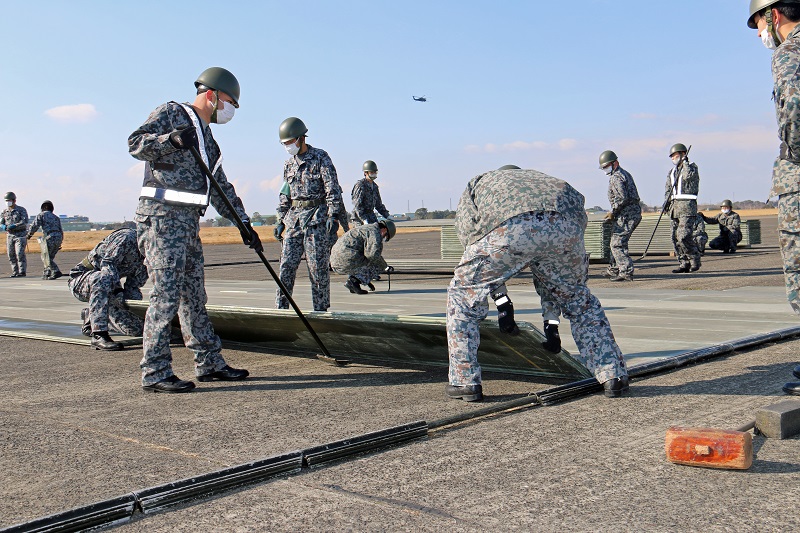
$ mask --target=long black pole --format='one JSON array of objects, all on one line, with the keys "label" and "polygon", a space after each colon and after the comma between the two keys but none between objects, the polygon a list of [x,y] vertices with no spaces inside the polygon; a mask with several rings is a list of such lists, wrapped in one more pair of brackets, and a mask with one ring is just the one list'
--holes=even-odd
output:
[{"label": "long black pole", "polygon": [[[670,193],[670,197],[663,207],[660,215],[656,225],[650,238],[643,254],[640,258],[640,260],[645,257],[655,235],[658,226],[662,217],[666,210],[668,205],[670,205],[673,200],[676,193],[677,186],[678,182],[678,177],[676,176],[675,183],[672,184],[672,189]],[[686,153],[686,157],[688,160],[688,155],[691,150],[692,145],[690,145]]]},{"label": "long black pole", "polygon": [[[323,353],[317,357],[326,362],[341,366],[348,364],[349,360],[334,357],[329,352],[313,328],[295,302],[289,292],[276,273],[265,256],[262,251],[255,250],[261,261],[265,266],[294,310],[316,342]],[[238,229],[244,234],[249,234],[249,230],[236,211],[233,205],[203,160],[198,150],[195,146],[190,146],[190,150],[200,167],[209,180],[211,185],[221,198],[226,207],[229,211]]]}]

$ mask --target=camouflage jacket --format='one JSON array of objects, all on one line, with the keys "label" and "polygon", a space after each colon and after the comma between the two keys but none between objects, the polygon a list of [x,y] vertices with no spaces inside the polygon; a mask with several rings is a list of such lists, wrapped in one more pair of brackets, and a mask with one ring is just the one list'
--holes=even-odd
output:
[{"label": "camouflage jacket", "polygon": [[465,247],[482,238],[507,220],[517,215],[530,212],[556,212],[569,216],[581,216],[585,223],[584,197],[566,182],[534,170],[495,170],[475,177],[470,181],[459,202],[455,219],[455,228],[461,242]]},{"label": "camouflage jacket", "polygon": [[138,248],[136,230],[129,228],[114,231],[93,248],[85,259],[70,271],[70,276],[79,275],[90,270],[105,271],[112,275],[112,286],[119,286],[121,278],[125,278],[124,290],[123,294],[125,299],[142,300],[141,287],[146,283],[148,276],[143,257]]},{"label": "camouflage jacket", "polygon": [[[696,216],[697,212],[697,202],[696,198],[699,193],[699,171],[696,164],[686,160],[677,167],[673,167],[668,174],[665,187],[665,204],[669,204],[667,212],[671,218],[676,219],[682,217]],[[680,199],[681,195],[693,195],[696,199]],[[677,198],[672,198],[674,194]]]},{"label": "camouflage jacket", "polygon": [[383,240],[378,223],[358,226],[345,233],[334,245],[331,252],[331,262],[335,264],[349,264],[353,269],[371,265],[382,271],[388,266],[382,256],[383,246]]},{"label": "camouflage jacket", "polygon": [[[28,214],[25,208],[15,204],[14,207],[7,207],[0,216],[0,220],[6,227],[6,232],[16,237],[26,237],[27,225],[29,218]],[[16,224],[13,230],[8,229],[8,225]]]},{"label": "camouflage jacket", "polygon": [[59,217],[49,211],[41,211],[35,218],[28,231],[28,238],[32,237],[38,230],[41,227],[43,233],[46,238],[54,237],[58,236],[63,237],[63,232],[60,219]]},{"label": "camouflage jacket", "polygon": [[[335,168],[328,154],[323,150],[308,145],[307,152],[292,157],[284,163],[284,180],[289,192],[285,193],[285,187],[279,195],[278,221],[283,222],[287,229],[287,235],[291,236],[293,231],[303,231],[307,227],[325,223],[329,215],[337,216],[343,211],[341,191]],[[321,205],[309,207],[292,207],[292,201],[320,201]]]},{"label": "camouflage jacket", "polygon": [[741,227],[740,215],[732,210],[728,213],[720,213],[713,217],[708,217],[700,213],[705,223],[712,224],[717,224],[720,226],[721,232],[729,231],[735,234],[741,234],[740,225]]},{"label": "camouflage jacket", "polygon": [[353,212],[356,218],[364,223],[371,223],[377,220],[374,214],[375,209],[387,220],[390,216],[389,212],[382,202],[378,185],[375,182],[365,177],[356,182],[351,192],[351,196],[354,208]]},{"label": "camouflage jacket", "polygon": [[620,166],[609,176],[609,181],[608,196],[611,207],[612,216],[616,217],[620,215],[623,210],[630,211],[632,215],[636,212],[641,213],[640,200],[636,186],[632,176]]},{"label": "camouflage jacket", "polygon": [[[145,168],[143,185],[206,195],[209,186],[205,175],[189,150],[175,148],[169,141],[169,135],[174,131],[195,126],[184,108],[176,102],[169,102],[156,108],[141,127],[132,133],[128,139],[129,152],[134,158],[145,161]],[[241,201],[237,196],[233,185],[229,183],[223,169],[218,164],[222,159],[220,149],[213,137],[210,126],[198,117],[203,131],[205,151],[208,157],[208,166],[214,172],[214,176],[241,218],[248,218]],[[175,205],[151,198],[140,197],[136,213],[140,215],[165,215],[174,210],[196,210],[198,219],[205,210],[197,206]],[[212,189],[210,196],[210,202],[220,215],[232,221],[232,216],[217,193]]]},{"label": "camouflage jacket", "polygon": [[780,153],[774,164],[770,196],[775,196],[800,191],[800,24],[791,31],[787,38],[775,51],[772,58],[772,71],[774,82],[773,99],[775,103],[778,128],[778,136],[781,142]]}]

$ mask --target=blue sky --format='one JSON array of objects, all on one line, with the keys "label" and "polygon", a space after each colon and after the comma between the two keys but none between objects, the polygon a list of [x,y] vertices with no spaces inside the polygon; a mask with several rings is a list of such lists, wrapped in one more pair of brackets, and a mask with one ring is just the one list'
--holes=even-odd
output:
[{"label": "blue sky", "polygon": [[[379,163],[382,198],[391,212],[454,208],[469,178],[507,163],[536,169],[568,181],[586,196],[588,206],[607,206],[607,177],[596,167],[600,151],[613,148],[634,177],[643,201],[660,205],[669,162],[667,151],[675,141],[693,145],[691,157],[701,168],[700,201],[713,203],[725,198],[766,200],[778,143],[771,95],[770,54],[746,24],[748,0],[674,0],[670,2],[579,0],[564,3],[547,1],[446,1],[164,2],[38,1],[5,4],[0,79],[6,95],[0,132],[2,188],[16,192],[19,203],[35,214],[43,199],[53,200],[58,214],[84,214],[97,221],[132,219],[141,185],[142,165],[127,154],[127,138],[160,102],[193,100],[195,76],[211,65],[230,69],[242,83],[241,106],[231,123],[212,127],[225,157],[224,167],[250,212],[274,213],[286,153],[277,140],[277,127],[285,117],[300,116],[310,128],[308,142],[330,153],[350,207],[349,192],[367,158]],[[410,96],[425,94],[429,102],[415,103]]]}]

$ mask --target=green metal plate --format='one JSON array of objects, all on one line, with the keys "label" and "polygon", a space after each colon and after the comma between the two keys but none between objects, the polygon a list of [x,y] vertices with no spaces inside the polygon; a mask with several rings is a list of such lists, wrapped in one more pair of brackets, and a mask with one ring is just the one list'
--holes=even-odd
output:
[{"label": "green metal plate", "polygon": [[[448,356],[445,318],[439,318],[351,313],[328,313],[310,312],[305,315],[329,352],[336,357],[378,362],[448,366]],[[485,320],[481,326],[481,340],[479,360],[484,370],[516,374],[569,379],[591,377],[590,373],[565,351],[555,355],[542,349],[543,334],[529,323],[518,322],[522,334],[513,337],[500,333],[495,320]],[[270,309],[206,305],[207,310],[216,332],[222,339],[253,344],[267,348],[304,353],[320,353],[319,347],[294,311]],[[131,310],[144,317],[148,302],[128,301]]]}]

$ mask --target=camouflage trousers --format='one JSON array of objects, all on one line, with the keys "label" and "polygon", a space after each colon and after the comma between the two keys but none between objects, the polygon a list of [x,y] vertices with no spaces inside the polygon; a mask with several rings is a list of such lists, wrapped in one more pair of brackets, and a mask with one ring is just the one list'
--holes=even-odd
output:
[{"label": "camouflage trousers", "polygon": [[27,237],[23,232],[20,236],[9,233],[7,233],[7,253],[11,267],[12,274],[21,274],[26,273],[27,267],[26,247],[27,243]]},{"label": "camouflage trousers", "polygon": [[358,279],[361,284],[367,284],[378,277],[381,271],[377,267],[369,266],[356,266],[350,265],[332,264],[333,270],[338,274],[351,276],[351,275]]},{"label": "camouflage trousers", "polygon": [[800,314],[800,192],[794,192],[778,196],[778,219],[779,239],[783,263],[783,267],[788,301],[796,314]]},{"label": "camouflage trousers", "polygon": [[[305,252],[311,285],[313,309],[317,311],[327,311],[330,306],[330,274],[329,269],[330,261],[331,239],[325,230],[325,225],[307,227],[304,231],[285,237],[283,241],[280,268],[280,279],[287,289],[290,295],[292,294],[298,268],[304,251]],[[280,309],[289,309],[288,299],[284,296],[279,288],[276,293],[276,307]]]},{"label": "camouflage trousers", "polygon": [[623,212],[613,219],[612,234],[610,240],[610,246],[611,256],[608,268],[609,271],[617,272],[622,275],[632,275],[634,272],[634,265],[628,250],[628,246],[631,235],[641,221],[641,214],[635,215],[628,215]]},{"label": "camouflage trousers", "polygon": [[701,262],[699,250],[693,236],[695,224],[695,216],[682,216],[677,219],[672,219],[672,240],[675,252],[681,267],[700,266]]},{"label": "camouflage trousers", "polygon": [[703,253],[705,249],[708,242],[708,235],[704,232],[699,233],[695,233],[693,237],[699,252]]},{"label": "camouflage trousers", "polygon": [[540,282],[538,278],[534,276],[533,281],[535,290],[540,297],[542,312],[542,317],[544,322],[553,321],[558,323],[560,322],[561,310],[554,298],[545,286]]},{"label": "camouflage trousers", "polygon": [[714,238],[709,244],[709,248],[719,250],[736,250],[738,244],[742,239],[741,233],[732,232],[726,228],[720,228],[720,235]]},{"label": "camouflage trousers", "polygon": [[221,341],[215,333],[205,307],[207,300],[204,284],[204,261],[202,245],[199,235],[199,219],[196,209],[177,208],[166,215],[154,216],[136,215],[138,247],[143,253],[152,285],[144,324],[143,357],[140,363],[143,385],[151,385],[174,375],[170,345],[171,323],[177,313],[179,319],[184,343],[194,354],[195,372],[197,376],[209,374],[226,367],[226,363],[221,353]]},{"label": "camouflage trousers", "polygon": [[481,239],[467,247],[448,289],[447,318],[447,334],[450,365],[449,380],[452,385],[461,386],[481,383],[481,369],[477,358],[480,341],[479,324],[488,314],[488,295],[523,269],[529,267],[541,286],[547,290],[571,324],[572,333],[580,353],[572,356],[593,373],[600,383],[627,374],[623,356],[616,343],[609,323],[599,301],[591,293],[586,285],[588,267],[583,238],[586,222],[585,215],[568,218],[558,213],[545,212],[518,215],[508,220]]},{"label": "camouflage trousers", "polygon": [[112,295],[115,288],[111,273],[103,271],[90,270],[85,272],[71,275],[68,285],[73,295],[80,301],[89,303],[89,318],[93,331],[106,331],[131,336],[143,336],[144,324],[143,319],[126,309],[122,300]]},{"label": "camouflage trousers", "polygon": [[[55,256],[61,248],[63,240],[63,234],[56,234],[54,235],[48,235],[45,239],[48,257],[50,262],[49,266],[44,264],[43,273],[44,277],[48,277],[55,273],[61,271],[54,260]],[[40,247],[42,244],[40,241]]]}]

